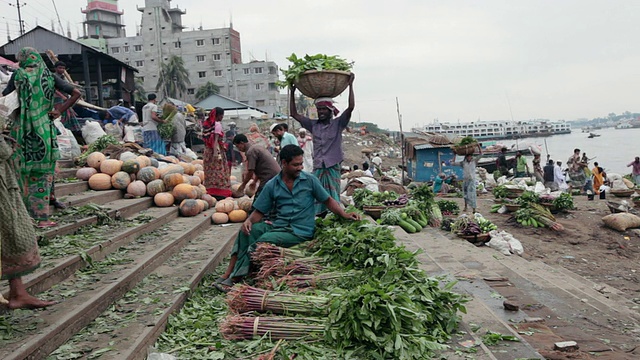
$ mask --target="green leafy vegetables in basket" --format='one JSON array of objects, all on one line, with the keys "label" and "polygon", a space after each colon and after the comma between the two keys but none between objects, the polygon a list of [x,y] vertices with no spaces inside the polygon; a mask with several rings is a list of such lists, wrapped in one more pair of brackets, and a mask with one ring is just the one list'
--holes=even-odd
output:
[{"label": "green leafy vegetables in basket", "polygon": [[173,135],[175,127],[173,123],[173,119],[177,113],[177,108],[172,105],[167,103],[163,107],[163,112],[162,119],[167,122],[158,124],[158,130],[160,135],[163,140],[170,140]]},{"label": "green leafy vegetables in basket", "polygon": [[437,204],[441,211],[443,215],[456,215],[458,214],[460,209],[459,208],[458,204],[454,201],[448,200],[438,200]]},{"label": "green leafy vegetables in basket", "polygon": [[477,140],[474,138],[470,136],[466,136],[468,137],[464,137],[456,146],[464,146],[477,143]]},{"label": "green leafy vegetables in basket", "polygon": [[353,66],[353,62],[349,62],[337,56],[330,56],[322,54],[310,55],[306,55],[300,58],[295,54],[291,54],[287,59],[292,63],[287,69],[281,69],[285,77],[285,82],[277,82],[278,86],[283,87],[287,87],[293,85],[299,78],[302,73],[309,70],[315,70],[319,71],[326,70],[336,70],[350,72]]},{"label": "green leafy vegetables in basket", "polygon": [[392,191],[378,192],[374,192],[365,188],[363,188],[354,190],[353,199],[355,205],[358,209],[362,209],[363,206],[383,206],[386,204],[385,201],[394,201],[400,198],[399,197],[398,194]]}]

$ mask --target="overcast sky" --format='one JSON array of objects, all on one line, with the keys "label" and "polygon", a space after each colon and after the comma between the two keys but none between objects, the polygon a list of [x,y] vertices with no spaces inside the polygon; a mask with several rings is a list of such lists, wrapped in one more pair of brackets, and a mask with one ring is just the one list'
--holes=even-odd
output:
[{"label": "overcast sky", "polygon": [[[287,56],[293,52],[299,55],[321,53],[336,55],[355,62],[356,120],[373,122],[384,128],[397,129],[396,96],[399,100],[405,130],[437,119],[444,122],[546,118],[570,120],[606,116],[609,112],[639,111],[637,104],[640,68],[640,1],[546,0],[529,1],[505,0],[458,1],[404,0],[387,1],[373,0],[326,0],[322,1],[266,0],[181,0],[171,4],[187,10],[182,22],[189,27],[217,28],[227,26],[233,17],[233,27],[240,32],[243,61],[268,59],[285,69],[288,65]],[[52,0],[26,0],[23,16],[29,30],[37,23],[49,27],[54,13]],[[86,0],[55,0],[64,28],[70,23],[73,36],[81,32],[82,15],[80,9],[86,7]],[[141,17],[135,6],[144,6],[144,0],[119,1],[129,35],[133,35]],[[16,8],[8,5],[12,0],[0,0],[0,10],[14,38],[18,30]],[[337,98],[339,108],[346,108],[346,97]],[[7,29],[0,25],[0,36],[6,40]]]}]

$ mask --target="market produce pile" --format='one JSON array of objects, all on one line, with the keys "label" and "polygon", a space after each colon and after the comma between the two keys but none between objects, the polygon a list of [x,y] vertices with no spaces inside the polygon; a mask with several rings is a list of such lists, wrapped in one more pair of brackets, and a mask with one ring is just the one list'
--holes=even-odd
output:
[{"label": "market produce pile", "polygon": [[[521,207],[514,213],[514,220],[523,226],[529,226],[538,228],[547,227],[556,231],[564,231],[564,226],[557,222],[550,210],[550,208],[557,212],[571,210],[574,208],[573,197],[567,193],[562,193],[556,196],[546,195],[538,195],[532,191],[526,190],[521,195],[511,202]],[[503,197],[509,190],[504,186],[499,186],[494,189],[494,195],[498,198]],[[502,206],[502,204],[496,204],[491,209],[492,212],[497,212]]]},{"label": "market produce pile", "polygon": [[[247,218],[252,206],[252,199],[234,191],[238,198],[228,198],[218,201],[208,194],[204,185],[205,175],[203,165],[203,160],[194,160],[190,162],[181,161],[173,156],[165,156],[151,157],[137,154],[131,151],[120,152],[116,158],[110,158],[101,152],[114,142],[111,135],[105,135],[92,144],[94,151],[84,153],[78,161],[87,165],[78,169],[76,173],[76,178],[87,182],[90,189],[95,191],[122,190],[125,198],[152,197],[155,206],[162,207],[178,206],[180,215],[186,217],[195,216],[210,208],[215,207],[216,211],[212,217],[212,223],[221,224],[229,222],[242,222]],[[235,183],[231,190],[237,190],[239,184]]]},{"label": "market produce pile", "polygon": [[[180,349],[174,353],[193,359],[255,359],[274,348],[278,340],[285,340],[278,344],[276,359],[346,359],[422,359],[434,356],[455,333],[459,319],[459,312],[465,312],[465,297],[450,291],[454,283],[444,284],[421,271],[415,254],[398,245],[391,229],[368,221],[348,221],[331,215],[317,221],[317,229],[314,240],[290,249],[281,249],[272,245],[261,244],[251,256],[257,267],[256,282],[252,285],[237,285],[226,295],[225,304],[208,298],[208,304],[213,304],[216,315],[201,315],[197,328],[204,329],[198,337],[187,333],[186,318],[182,313],[171,319],[167,330],[158,341],[159,350]],[[188,303],[183,312],[192,313]],[[215,346],[197,346],[214,342]]]},{"label": "market produce pile", "polygon": [[298,57],[295,53],[286,58],[292,63],[287,69],[281,69],[285,77],[285,81],[276,83],[281,87],[290,87],[297,81],[302,73],[309,70],[315,70],[319,71],[326,70],[337,70],[349,72],[353,66],[353,62],[349,62],[337,56],[330,56],[322,54],[310,55],[306,55],[303,57]]}]

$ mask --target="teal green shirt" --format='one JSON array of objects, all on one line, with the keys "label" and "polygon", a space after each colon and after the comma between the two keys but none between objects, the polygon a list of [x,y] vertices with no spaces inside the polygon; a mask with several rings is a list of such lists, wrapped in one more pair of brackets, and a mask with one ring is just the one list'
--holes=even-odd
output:
[{"label": "teal green shirt", "polygon": [[280,141],[280,147],[281,149],[285,147],[287,145],[294,145],[299,146],[299,144],[295,136],[290,133],[286,132],[285,132],[282,139]]},{"label": "teal green shirt", "polygon": [[295,179],[292,191],[289,190],[282,179],[282,172],[269,180],[253,204],[254,208],[264,214],[268,214],[275,209],[276,214],[276,218],[273,222],[274,228],[291,228],[296,235],[306,238],[312,238],[315,230],[315,201],[323,203],[330,197],[329,193],[325,190],[320,182],[314,175],[303,172]]},{"label": "teal green shirt", "polygon": [[524,172],[526,170],[527,166],[527,161],[525,157],[523,156],[521,156],[517,161],[516,171],[520,172]]}]

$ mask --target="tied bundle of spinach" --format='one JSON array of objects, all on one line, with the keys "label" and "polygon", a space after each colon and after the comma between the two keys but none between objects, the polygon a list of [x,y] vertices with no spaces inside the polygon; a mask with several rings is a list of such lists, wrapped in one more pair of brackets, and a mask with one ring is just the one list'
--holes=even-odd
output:
[{"label": "tied bundle of spinach", "polygon": [[285,81],[276,83],[281,87],[292,86],[299,78],[302,73],[309,70],[315,70],[319,71],[326,70],[337,70],[349,72],[353,66],[353,62],[349,62],[337,56],[330,56],[322,54],[310,55],[306,55],[300,58],[295,54],[291,54],[287,59],[292,63],[287,69],[281,69],[285,77]]},{"label": "tied bundle of spinach", "polygon": [[574,205],[573,198],[570,194],[566,193],[562,193],[562,194],[555,199],[554,199],[552,203],[555,208],[559,211],[572,210],[574,209]]}]

